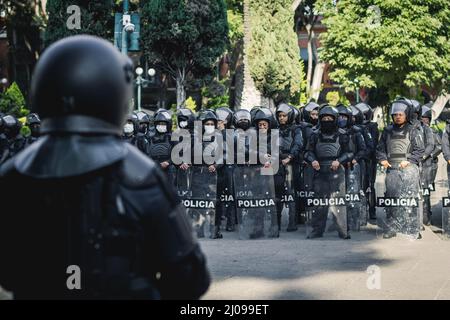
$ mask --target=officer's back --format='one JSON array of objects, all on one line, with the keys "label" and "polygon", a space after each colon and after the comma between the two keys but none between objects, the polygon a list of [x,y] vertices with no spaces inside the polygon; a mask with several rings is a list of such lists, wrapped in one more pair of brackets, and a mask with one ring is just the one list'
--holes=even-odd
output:
[{"label": "officer's back", "polygon": [[[119,138],[132,92],[132,68],[129,60],[121,55],[107,41],[85,36],[77,36],[60,41],[45,51],[36,68],[32,85],[33,111],[38,112],[42,120],[42,137],[21,153],[3,165],[0,172],[0,193],[3,198],[0,216],[0,285],[13,292],[16,298],[169,298],[192,299],[200,297],[208,287],[210,279],[203,254],[194,238],[184,210],[175,194],[155,164],[136,149]],[[65,73],[60,71],[64,65]]]}]

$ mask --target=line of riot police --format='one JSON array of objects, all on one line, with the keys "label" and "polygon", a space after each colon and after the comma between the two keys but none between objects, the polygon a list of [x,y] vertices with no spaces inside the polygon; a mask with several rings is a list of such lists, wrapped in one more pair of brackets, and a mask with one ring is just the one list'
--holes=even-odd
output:
[{"label": "line of riot police", "polygon": [[[183,108],[177,110],[177,130],[172,133],[172,117],[169,111],[160,108],[152,118],[143,112],[136,112],[129,116],[124,128],[123,138],[136,146],[143,152],[158,162],[178,191],[192,218],[198,237],[222,238],[221,225],[224,219],[226,231],[234,231],[237,225],[240,238],[279,237],[279,230],[296,231],[299,224],[306,224],[309,238],[321,237],[327,229],[338,231],[338,235],[345,239],[350,238],[348,230],[359,230],[367,221],[367,217],[375,218],[375,188],[376,166],[375,153],[378,140],[378,131],[376,123],[372,122],[373,112],[371,107],[363,103],[351,107],[322,105],[311,102],[300,110],[287,104],[281,103],[274,112],[265,107],[255,107],[251,110],[240,109],[234,112],[225,106],[214,110],[204,110],[196,116],[191,110]],[[202,157],[209,147],[209,154],[221,154],[211,163],[206,163],[203,158],[197,161],[190,151],[190,160],[174,161],[174,150],[180,142],[175,132],[182,129],[187,130],[192,138],[189,145],[191,151],[200,145]],[[346,206],[309,206],[307,200],[332,197],[346,198]],[[201,122],[201,134],[195,134],[194,125],[195,121]],[[262,172],[271,169],[273,174]]]},{"label": "line of riot police", "polygon": [[0,113],[0,165],[37,140],[39,136],[40,119],[37,113],[31,113],[26,116],[26,124],[30,130],[28,137],[21,134],[22,123],[14,115]]}]

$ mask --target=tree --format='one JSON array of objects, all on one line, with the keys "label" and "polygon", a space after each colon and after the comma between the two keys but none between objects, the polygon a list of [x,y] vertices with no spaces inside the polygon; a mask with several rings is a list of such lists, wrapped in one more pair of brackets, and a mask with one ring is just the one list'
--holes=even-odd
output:
[{"label": "tree", "polygon": [[6,31],[8,39],[8,67],[5,62],[0,67],[8,68],[9,83],[16,81],[26,95],[27,93],[32,71],[41,50],[41,45],[40,32],[45,22],[42,1],[40,0],[10,0],[8,1],[0,1],[0,12],[5,14],[4,18],[0,18],[0,27],[1,31]]},{"label": "tree", "polygon": [[25,103],[25,99],[19,87],[16,82],[13,82],[8,89],[4,93],[0,95],[0,112],[13,115],[18,118],[20,118],[27,115],[29,112],[26,107]]},{"label": "tree", "polygon": [[[306,80],[306,95],[308,99],[313,98],[317,100],[319,96],[323,73],[325,65],[319,58],[316,42],[316,36],[314,28],[319,19],[319,15],[315,8],[316,0],[304,0],[300,1],[296,1],[293,5],[295,8],[295,30],[302,30],[306,31],[307,37],[307,46],[308,60]],[[316,62],[315,68],[313,64],[315,60]]]},{"label": "tree", "polygon": [[[113,37],[114,23],[113,11],[114,3],[110,0],[99,0],[95,1],[81,0],[48,0],[46,7],[48,18],[48,22],[45,34],[45,47],[56,41],[65,37],[80,34],[88,34],[98,36],[106,39],[112,41]],[[75,5],[81,9],[80,16],[80,23],[79,27],[75,26],[68,28],[67,23],[72,21],[71,16],[76,12],[72,11],[67,12],[69,7]]]},{"label": "tree", "polygon": [[284,101],[289,101],[291,97],[300,91],[300,84],[303,78],[303,66],[299,54],[299,50],[297,37],[292,27],[294,19],[294,12],[291,8],[292,0],[250,0],[250,6],[251,40],[248,53],[250,69],[251,74],[257,88],[265,97],[272,99],[276,103]]},{"label": "tree", "polygon": [[189,76],[200,78],[211,73],[218,59],[224,52],[228,43],[228,27],[225,2],[221,0],[193,0],[189,1],[169,0],[159,0],[157,1],[142,1],[142,42],[148,59],[169,75],[176,81],[177,93],[177,107],[183,106],[186,99],[186,83]]},{"label": "tree", "polygon": [[323,46],[321,53],[321,58],[330,63],[332,68],[330,75],[332,79],[340,83],[348,90],[353,90],[358,87],[375,88],[387,88],[391,100],[397,95],[406,95],[410,96],[419,93],[421,86],[426,85],[441,93],[449,92],[450,86],[450,43],[448,39],[450,20],[450,2],[443,0],[416,1],[412,0],[397,1],[387,0],[340,0],[335,7],[330,0],[318,0],[316,5],[320,6],[320,11],[324,17],[323,23],[327,26],[328,30],[321,38]]}]

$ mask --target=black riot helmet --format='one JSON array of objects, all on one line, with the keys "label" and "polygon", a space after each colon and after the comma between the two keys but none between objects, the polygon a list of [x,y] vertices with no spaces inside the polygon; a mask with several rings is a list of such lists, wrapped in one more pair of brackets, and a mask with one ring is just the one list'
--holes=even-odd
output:
[{"label": "black riot helmet", "polygon": [[22,125],[22,124],[18,119],[11,115],[7,115],[3,117],[3,120],[4,132],[9,139],[13,138],[17,136],[20,132]]},{"label": "black riot helmet", "polygon": [[354,106],[350,106],[351,112],[352,110],[352,115],[355,119],[354,123],[357,125],[362,125],[364,121],[364,117],[360,109],[359,109]]},{"label": "black riot helmet", "polygon": [[259,106],[255,106],[250,110],[251,118],[251,122],[253,125],[253,121],[257,111],[261,108],[263,107]]},{"label": "black riot helmet", "polygon": [[[338,110],[334,107],[327,104],[323,104],[325,105],[322,105],[319,111],[319,122],[321,131],[325,132],[326,133],[330,133],[336,131],[338,127],[337,125],[338,115]],[[334,119],[331,121],[325,121],[322,119],[326,116],[330,116]]]},{"label": "black riot helmet", "polygon": [[286,114],[288,118],[287,123],[287,125],[293,124],[294,123],[296,114],[295,113],[293,109],[295,108],[285,103],[281,103],[276,109],[276,112],[275,112],[278,122],[278,115],[281,111],[282,112]]},{"label": "black riot helmet", "polygon": [[365,123],[365,124],[369,122],[373,119],[373,110],[368,104],[364,103],[359,103],[355,105],[356,108],[360,110],[363,115],[364,118],[363,123]]},{"label": "black riot helmet", "polygon": [[139,132],[144,133],[144,134],[148,132],[147,131],[150,125],[150,121],[151,119],[149,115],[146,112],[142,111],[133,112],[137,115],[136,116],[138,121],[139,127]]},{"label": "black riot helmet", "polygon": [[[193,112],[190,109],[186,108],[182,108],[177,110],[177,123],[179,128],[192,130],[194,128],[195,116]],[[184,124],[185,126],[181,125]]]},{"label": "black riot helmet", "polygon": [[351,109],[342,104],[338,104],[336,107],[336,108],[338,112],[339,116],[346,116],[348,120],[344,123],[341,119],[338,119],[338,126],[341,128],[348,128],[352,126],[353,125],[353,121],[352,120],[353,114]]},{"label": "black riot helmet", "polygon": [[316,103],[311,101],[312,102],[307,103],[303,109],[302,110],[302,115],[303,121],[310,123],[314,125],[316,124],[312,122],[310,116],[311,111],[316,110],[317,110],[321,107]]},{"label": "black riot helmet", "polygon": [[292,107],[294,114],[294,121],[296,124],[300,124],[301,121],[302,123],[302,116],[300,110],[296,107],[292,106]]},{"label": "black riot helmet", "polygon": [[164,109],[160,109],[155,113],[154,118],[154,123],[156,127],[160,124],[158,123],[163,123],[165,124],[167,128],[167,132],[171,132],[172,128],[172,119],[171,115],[168,110]]},{"label": "black riot helmet", "polygon": [[421,112],[421,117],[424,118],[428,118],[431,122],[432,118],[432,109],[429,107],[425,105],[423,107],[422,105]]},{"label": "black riot helmet", "polygon": [[40,134],[40,129],[41,121],[37,113],[31,113],[27,115],[26,119],[26,123],[29,128],[30,128],[32,138],[33,137],[38,137]]},{"label": "black riot helmet", "polygon": [[244,109],[239,109],[234,113],[233,118],[233,126],[238,129],[241,129],[246,130],[250,128],[252,118],[251,114],[248,110]]},{"label": "black riot helmet", "polygon": [[277,121],[273,113],[269,108],[265,107],[260,107],[256,112],[253,118],[252,123],[253,126],[257,127],[257,123],[261,120],[265,120],[268,121],[270,130],[271,129],[273,129],[277,127]]},{"label": "black riot helmet", "polygon": [[39,118],[38,114],[34,113],[31,113],[26,116],[26,123],[28,126],[36,124],[40,124],[41,122],[40,118]]},{"label": "black riot helmet", "polygon": [[229,108],[225,106],[224,106],[216,109],[215,112],[219,121],[223,121],[225,124],[225,128],[230,128],[232,123],[233,113],[233,111]]},{"label": "black riot helmet", "polygon": [[411,103],[413,107],[414,118],[418,119],[421,115],[421,107],[422,107],[419,101],[412,99],[410,99]]},{"label": "black riot helmet", "polygon": [[405,99],[400,99],[402,100],[397,100],[395,101],[391,104],[390,113],[392,120],[394,114],[402,112],[405,113],[406,117],[406,121],[409,122],[413,119],[412,115],[413,111],[413,107],[409,100]]},{"label": "black riot helmet", "polygon": [[84,35],[79,35],[59,40],[46,49],[37,63],[32,80],[31,91],[32,111],[38,113],[43,120],[41,129],[43,133],[59,132],[121,134],[133,92],[133,70],[131,60],[120,52],[109,42],[100,38]]},{"label": "black riot helmet", "polygon": [[211,120],[215,123],[215,126],[217,126],[218,119],[214,111],[209,109],[208,109],[201,112],[200,113],[198,117],[198,120],[202,121],[203,125],[206,121]]},{"label": "black riot helmet", "polygon": [[[124,133],[130,135],[135,135],[138,133],[139,129],[139,125],[137,115],[134,113],[132,113],[127,115],[125,124],[123,130]],[[130,132],[126,132],[127,128],[126,127],[131,124],[132,126],[132,131]]]}]

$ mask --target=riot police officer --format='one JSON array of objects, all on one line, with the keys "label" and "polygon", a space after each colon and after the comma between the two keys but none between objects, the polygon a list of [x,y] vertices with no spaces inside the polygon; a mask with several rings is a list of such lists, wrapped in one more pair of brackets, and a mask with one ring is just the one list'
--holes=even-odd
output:
[{"label": "riot police officer", "polygon": [[[412,109],[410,104],[406,100],[395,100],[392,104],[390,113],[394,124],[388,126],[383,132],[377,148],[377,160],[386,170],[386,190],[385,197],[389,198],[404,199],[412,199],[419,196],[419,165],[424,153],[424,146],[421,132],[413,123]],[[411,202],[410,205],[386,208],[386,219],[383,229],[385,239],[395,237],[398,232],[410,235],[416,238],[421,238],[419,231],[420,231],[419,211]]]},{"label": "riot police officer", "polygon": [[[107,298],[132,299],[194,299],[200,297],[208,287],[210,279],[205,264],[205,259],[192,233],[186,214],[172,187],[168,185],[156,164],[120,138],[133,88],[133,70],[130,59],[120,54],[109,42],[90,36],[75,36],[58,41],[44,52],[37,64],[32,82],[32,111],[40,114],[42,121],[41,132],[42,136],[39,140],[2,166],[0,174],[0,193],[9,200],[3,203],[0,218],[0,250],[2,257],[0,268],[0,283],[18,299]],[[37,206],[44,214],[36,214]],[[67,72],[61,72],[62,65]]]},{"label": "riot police officer", "polygon": [[151,158],[152,159],[159,164],[161,169],[165,172],[171,184],[175,186],[176,170],[171,159],[171,154],[173,145],[171,141],[172,123],[171,115],[165,110],[161,110],[156,113],[154,117],[155,133],[148,138],[148,142],[149,144],[148,149],[148,153]]},{"label": "riot police officer", "polygon": [[123,127],[122,135],[122,139],[127,142],[135,146],[136,146],[136,140],[135,136],[138,132],[138,123],[136,114],[132,113],[127,116],[126,121]]},{"label": "riot police officer", "polygon": [[420,117],[424,131],[424,141],[425,147],[424,154],[422,157],[422,171],[421,180],[423,191],[424,204],[423,209],[424,213],[423,218],[423,224],[427,226],[431,225],[431,215],[432,215],[430,199],[430,192],[434,190],[434,183],[437,172],[438,157],[441,152],[441,146],[440,137],[438,133],[430,127],[430,125],[432,118],[432,111],[430,107],[426,106],[421,106],[421,115]]},{"label": "riot police officer", "polygon": [[39,132],[41,123],[39,116],[35,113],[30,113],[26,118],[26,123],[27,125],[30,129],[30,134],[31,135],[26,138],[26,144],[27,146],[31,144],[37,140],[39,136]]},{"label": "riot police officer", "polygon": [[[275,112],[279,125],[279,169],[274,178],[277,203],[277,213],[280,218],[284,206],[289,208],[289,220],[287,230],[288,232],[297,231],[297,211],[295,199],[294,176],[294,166],[299,166],[298,160],[303,151],[303,140],[301,127],[298,127],[295,123],[295,118],[296,114],[293,106],[283,103],[277,107]],[[288,199],[292,196],[292,200]]]},{"label": "riot police officer", "polygon": [[[305,157],[315,171],[313,179],[313,184],[314,196],[326,200],[336,196],[345,196],[345,171],[343,165],[350,162],[354,157],[352,150],[349,149],[350,140],[347,134],[338,127],[338,112],[336,108],[328,105],[323,105],[319,112],[319,129],[311,135],[306,151]],[[329,208],[333,211],[334,223],[337,228],[339,237],[346,239],[350,238],[347,228],[347,217],[345,207],[338,207],[330,205],[326,203],[318,207],[311,216],[309,223],[312,229],[308,236],[309,239],[322,237],[327,227],[327,216]]]},{"label": "riot police officer", "polygon": [[[234,163],[234,159],[228,159],[227,156],[228,147],[227,143],[228,139],[233,139],[231,142],[234,142],[234,134],[232,135],[227,135],[227,130],[231,130],[233,115],[233,111],[227,107],[223,106],[216,109],[216,113],[218,121],[217,127],[222,134],[223,141],[224,161],[224,165],[218,169],[217,194],[218,199],[217,200],[216,215],[226,217],[226,231],[234,231],[236,222],[236,211],[234,197],[233,175]],[[234,144],[232,145],[234,149]]]},{"label": "riot police officer", "polygon": [[363,128],[363,135],[365,135],[367,150],[368,148],[368,159],[366,162],[366,168],[365,168],[367,175],[368,183],[367,187],[370,189],[365,189],[368,191],[369,215],[371,219],[376,219],[376,209],[375,205],[376,199],[375,183],[377,170],[376,153],[377,146],[379,139],[378,124],[372,121],[374,113],[372,107],[365,103],[358,103],[355,107],[360,110],[363,116],[362,124],[358,125]]},{"label": "riot police officer", "polygon": [[313,127],[316,127],[318,123],[319,117],[319,110],[320,106],[316,103],[312,101],[308,103],[307,103],[302,110],[303,121],[308,122],[306,123],[311,123]]},{"label": "riot police officer", "polygon": [[[354,157],[350,162],[344,165],[346,172],[346,182],[347,194],[355,194],[359,196],[360,193],[363,189],[362,184],[364,172],[361,169],[361,163],[368,157],[368,153],[362,132],[362,129],[353,125],[353,114],[351,109],[340,103],[337,108],[339,114],[338,123],[339,128],[345,131],[349,137],[350,148],[353,152]],[[347,207],[348,221],[348,229],[359,231],[360,225],[366,223],[366,210],[365,212],[366,203],[361,203],[361,199],[357,199],[360,201],[350,201]]]},{"label": "riot police officer", "polygon": [[0,163],[4,162],[20,152],[20,151],[24,149],[26,141],[24,137],[21,133],[22,123],[15,117],[11,115],[7,115],[3,117],[4,131],[7,141],[6,149],[3,155],[2,159],[0,159]]}]

